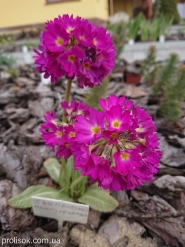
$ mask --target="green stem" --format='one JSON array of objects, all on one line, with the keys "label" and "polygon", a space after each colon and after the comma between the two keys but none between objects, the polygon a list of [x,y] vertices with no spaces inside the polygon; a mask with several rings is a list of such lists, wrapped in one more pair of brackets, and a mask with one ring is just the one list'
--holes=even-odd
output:
[{"label": "green stem", "polygon": [[[66,161],[63,156],[62,159],[60,171],[60,179],[59,183],[61,187],[68,187],[70,183],[69,178],[69,177],[66,165]],[[69,102],[70,93],[72,81],[72,79],[68,79],[67,86],[65,94],[65,101]],[[64,184],[62,180],[62,174],[64,171],[67,186],[64,186]],[[65,111],[64,111],[62,119],[62,122],[66,123],[67,119],[65,115]]]},{"label": "green stem", "polygon": [[[70,91],[71,89],[72,79],[68,79],[66,91],[65,96],[65,102],[66,100],[69,104]],[[64,111],[63,115],[62,122],[66,122],[66,118],[65,113],[67,112]]]}]

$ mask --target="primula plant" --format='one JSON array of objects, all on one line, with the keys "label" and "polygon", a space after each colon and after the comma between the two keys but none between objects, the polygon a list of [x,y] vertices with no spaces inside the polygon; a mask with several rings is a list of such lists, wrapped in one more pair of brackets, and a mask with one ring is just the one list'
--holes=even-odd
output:
[{"label": "primula plant", "polygon": [[115,51],[111,38],[104,28],[96,26],[79,17],[75,18],[64,15],[46,23],[46,28],[41,37],[41,44],[36,52],[35,61],[38,70],[47,77],[50,76],[53,83],[62,76],[68,77],[68,81],[65,99],[61,104],[63,111],[63,116],[57,117],[57,112],[46,112],[45,116],[45,122],[41,124],[40,132],[46,145],[51,147],[51,149],[62,162],[61,166],[58,160],[53,158],[45,161],[44,166],[53,180],[58,184],[59,188],[57,189],[40,185],[31,186],[19,195],[9,200],[10,205],[23,208],[31,207],[31,195],[79,202],[89,204],[91,208],[104,212],[112,211],[118,206],[118,202],[114,198],[110,196],[109,191],[130,190],[148,181],[152,181],[157,169],[161,155],[156,131],[153,120],[142,108],[135,106],[131,100],[127,100],[124,96],[119,98],[115,95],[99,100],[100,111],[88,106],[82,102],[77,102],[73,100],[69,102],[70,89],[73,78],[77,78],[78,85],[82,88],[86,86],[92,87],[101,84],[102,80],[110,71],[114,67]]}]

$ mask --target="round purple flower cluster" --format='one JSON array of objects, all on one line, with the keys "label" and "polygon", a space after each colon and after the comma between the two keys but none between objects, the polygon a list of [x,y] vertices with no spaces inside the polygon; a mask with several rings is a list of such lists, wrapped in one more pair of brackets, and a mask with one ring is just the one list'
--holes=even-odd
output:
[{"label": "round purple flower cluster", "polygon": [[101,83],[104,78],[114,66],[115,62],[115,56],[116,52],[109,33],[102,27],[91,24],[85,19],[79,17],[73,18],[73,16],[63,15],[56,18],[52,21],[47,22],[41,38],[41,43],[36,51],[35,49],[36,54],[35,59],[36,68],[40,73],[44,73],[44,77],[47,78],[51,76],[51,82],[56,82],[58,78],[63,76],[74,79],[75,75],[78,79],[78,85],[82,88],[86,86],[92,87]]},{"label": "round purple flower cluster", "polygon": [[74,155],[75,169],[81,169],[82,175],[91,177],[93,182],[98,182],[99,186],[111,191],[126,190],[134,189],[136,186],[140,186],[145,182],[153,180],[153,176],[157,171],[161,155],[156,131],[153,120],[142,108],[134,106],[132,101],[128,100],[124,97],[119,98],[113,95],[104,99],[100,99],[101,112],[89,107],[85,104],[72,101],[70,105],[62,101],[62,105],[65,110],[68,120],[65,124],[56,121],[56,114],[46,113],[45,117],[46,121],[41,127],[42,136],[46,144],[52,147],[53,151],[55,150],[57,156],[63,156],[67,159],[70,155]]}]

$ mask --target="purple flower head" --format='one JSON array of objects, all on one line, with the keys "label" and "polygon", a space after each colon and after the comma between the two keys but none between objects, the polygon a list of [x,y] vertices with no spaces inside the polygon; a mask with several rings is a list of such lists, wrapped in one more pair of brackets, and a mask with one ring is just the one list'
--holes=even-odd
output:
[{"label": "purple flower head", "polygon": [[158,139],[153,120],[145,110],[134,105],[132,101],[128,100],[124,97],[119,98],[115,95],[100,100],[101,111],[90,108],[82,102],[78,103],[73,101],[69,104],[65,101],[60,104],[65,109],[67,120],[66,124],[56,120],[56,113],[46,112],[44,117],[46,122],[41,125],[40,131],[45,144],[51,147],[58,157],[63,156],[67,158],[74,154],[75,169],[81,169],[82,175],[91,177],[92,182],[96,182],[105,189],[114,190],[129,190],[141,185],[148,181],[152,181],[157,172],[161,154],[159,147]]},{"label": "purple flower head", "polygon": [[114,67],[115,61],[115,49],[110,36],[104,28],[90,23],[86,20],[79,17],[74,18],[73,16],[63,15],[56,18],[52,21],[48,21],[45,26],[45,29],[40,40],[41,42],[37,50],[35,50],[36,55],[34,56],[35,60],[36,68],[40,73],[46,73],[43,75],[47,78],[51,75],[51,82],[54,83],[61,77],[66,75],[66,78],[71,78],[78,77],[78,85],[82,88],[86,86],[92,87],[101,84],[103,79],[110,71]]},{"label": "purple flower head", "polygon": [[[141,185],[145,182],[153,180],[154,175],[157,171],[161,154],[153,120],[142,108],[134,106],[133,102],[123,97],[119,98],[114,95],[104,100],[100,99],[100,104],[103,109],[100,113],[92,108],[89,109],[89,114],[81,115],[77,116],[74,124],[74,128],[76,135],[75,144],[77,149],[81,150],[80,156],[87,157],[81,161],[79,156],[74,153],[75,167],[82,170],[82,174],[86,176],[90,176],[93,182],[96,182],[105,189],[114,190],[129,190]],[[83,149],[79,148],[83,145]]]}]

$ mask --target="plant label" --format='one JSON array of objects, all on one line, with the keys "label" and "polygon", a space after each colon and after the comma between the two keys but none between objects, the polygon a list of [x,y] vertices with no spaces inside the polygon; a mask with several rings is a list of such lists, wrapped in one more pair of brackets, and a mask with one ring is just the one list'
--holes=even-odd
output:
[{"label": "plant label", "polygon": [[45,198],[33,196],[32,199],[32,204],[34,215],[44,217],[55,219],[58,221],[59,227],[63,227],[63,222],[66,221],[80,223],[86,224],[88,219],[89,207],[88,205],[84,205],[82,204],[53,199]]}]

